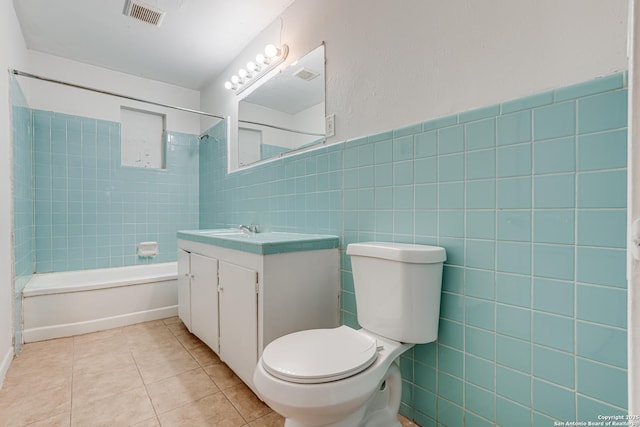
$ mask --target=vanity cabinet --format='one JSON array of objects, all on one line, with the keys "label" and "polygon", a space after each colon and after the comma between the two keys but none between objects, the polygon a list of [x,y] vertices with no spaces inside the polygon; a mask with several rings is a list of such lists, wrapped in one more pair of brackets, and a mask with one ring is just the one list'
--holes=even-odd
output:
[{"label": "vanity cabinet", "polygon": [[218,260],[213,258],[194,253],[190,253],[180,249],[178,253],[178,279],[179,317],[190,331],[216,352],[218,352],[219,343],[218,310]]},{"label": "vanity cabinet", "polygon": [[182,249],[178,249],[177,254],[177,270],[178,274],[177,278],[178,294],[178,315],[188,330],[191,331],[191,310],[190,287],[190,253]]},{"label": "vanity cabinet", "polygon": [[339,326],[339,248],[294,251],[285,253],[259,254],[185,239],[181,231],[178,236],[179,306],[179,316],[190,331],[204,342],[248,385],[253,389],[253,372],[264,347],[276,338],[296,331],[318,328],[331,328]]},{"label": "vanity cabinet", "polygon": [[258,302],[259,288],[257,271],[225,262],[221,262],[219,268],[219,285],[220,349],[219,356],[235,372],[242,378],[252,378],[254,368],[257,362],[258,348]]}]

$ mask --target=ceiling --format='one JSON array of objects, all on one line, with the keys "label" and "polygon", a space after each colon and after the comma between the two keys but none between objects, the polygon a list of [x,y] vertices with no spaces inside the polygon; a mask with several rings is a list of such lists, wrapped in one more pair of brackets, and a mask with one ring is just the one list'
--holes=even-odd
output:
[{"label": "ceiling", "polygon": [[143,0],[148,6],[167,12],[159,27],[123,15],[125,0],[14,0],[14,5],[28,49],[47,53],[105,68],[197,90],[201,89],[217,77],[251,40],[280,15],[295,0]]}]

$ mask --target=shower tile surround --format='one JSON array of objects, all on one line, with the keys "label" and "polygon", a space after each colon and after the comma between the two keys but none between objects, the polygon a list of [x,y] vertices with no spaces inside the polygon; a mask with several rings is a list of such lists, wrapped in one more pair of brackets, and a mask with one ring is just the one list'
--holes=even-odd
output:
[{"label": "shower tile surround", "polygon": [[[33,142],[36,272],[62,271],[121,266],[145,263],[175,261],[177,244],[176,230],[198,227],[198,177],[197,142],[195,135],[167,132],[166,157],[166,169],[149,169],[121,166],[120,141],[120,123],[112,122],[37,110],[32,110]],[[154,258],[137,257],[136,244],[142,241],[158,241],[159,254]]]},{"label": "shower tile surround", "polygon": [[[120,123],[30,109],[16,78],[11,76],[11,89],[13,144],[14,266],[15,273],[14,294],[14,325],[22,325],[22,291],[34,272],[54,272],[172,261],[176,260],[177,230],[198,228],[198,143],[195,135],[167,131],[166,168],[161,170],[120,167]],[[159,253],[155,258],[137,257],[136,244],[142,241],[158,241]],[[17,352],[21,351],[22,329],[16,326],[14,344]]]},{"label": "shower tile surround", "polygon": [[553,421],[597,421],[597,416],[627,413],[625,240],[626,214],[626,144],[627,108],[626,72],[595,80],[326,147],[227,174],[226,130],[224,121],[208,131],[214,137],[200,147],[199,208],[200,228],[216,228],[255,223],[269,230],[341,235],[342,271],[341,322],[358,328],[350,260],[343,253],[350,242],[373,240],[431,244],[446,247],[448,258],[444,270],[439,342],[417,346],[401,358],[403,389],[401,413],[423,426],[553,425]]},{"label": "shower tile surround", "polygon": [[[32,134],[31,113],[23,93],[14,75],[11,79],[12,131],[14,140],[13,153],[13,202],[15,215],[14,220],[14,267],[15,275],[13,308],[14,312],[14,324],[20,325],[22,317],[22,309],[21,292],[33,274],[35,264],[34,231],[33,169],[32,162]],[[22,340],[22,331],[16,327],[15,340],[16,353],[20,351]]]}]

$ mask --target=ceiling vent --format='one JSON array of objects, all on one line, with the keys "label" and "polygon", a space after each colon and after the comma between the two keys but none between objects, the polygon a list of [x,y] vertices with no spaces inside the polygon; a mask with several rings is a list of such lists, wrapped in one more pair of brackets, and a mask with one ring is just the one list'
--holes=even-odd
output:
[{"label": "ceiling vent", "polygon": [[126,0],[123,12],[124,16],[129,16],[136,19],[156,26],[160,26],[162,22],[166,12],[155,8],[137,0]]},{"label": "ceiling vent", "polygon": [[307,69],[303,67],[296,71],[293,75],[304,80],[309,81],[310,81],[319,76],[321,74]]}]

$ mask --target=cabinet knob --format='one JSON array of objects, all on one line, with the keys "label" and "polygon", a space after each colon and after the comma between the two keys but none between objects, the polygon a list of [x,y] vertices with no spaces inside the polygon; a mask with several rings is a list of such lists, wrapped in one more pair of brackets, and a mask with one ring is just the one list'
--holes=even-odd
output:
[{"label": "cabinet knob", "polygon": [[184,273],[185,278],[186,277],[189,277],[189,273]]},{"label": "cabinet knob", "polygon": [[195,277],[195,275],[191,274],[190,277],[192,279],[196,278]]}]

